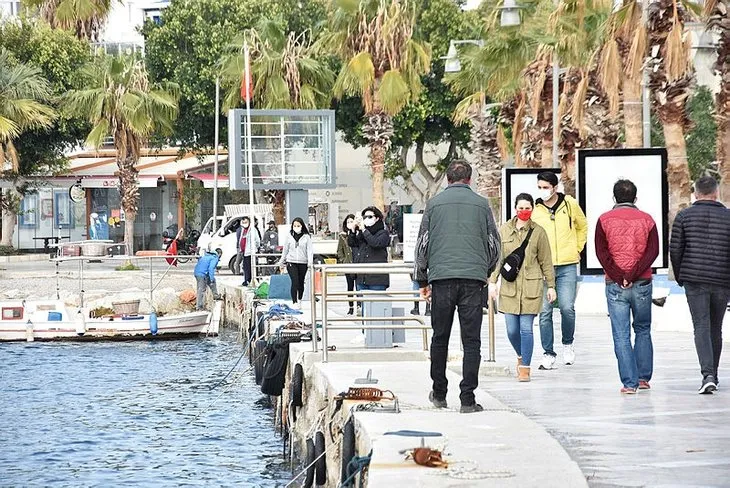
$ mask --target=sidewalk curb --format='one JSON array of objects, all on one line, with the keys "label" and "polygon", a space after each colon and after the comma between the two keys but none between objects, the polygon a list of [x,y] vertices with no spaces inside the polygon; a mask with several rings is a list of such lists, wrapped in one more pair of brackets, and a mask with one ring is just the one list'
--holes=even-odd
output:
[{"label": "sidewalk curb", "polygon": [[32,262],[49,261],[49,255],[46,253],[41,253],[39,254],[28,254],[5,256],[0,256],[0,263]]}]

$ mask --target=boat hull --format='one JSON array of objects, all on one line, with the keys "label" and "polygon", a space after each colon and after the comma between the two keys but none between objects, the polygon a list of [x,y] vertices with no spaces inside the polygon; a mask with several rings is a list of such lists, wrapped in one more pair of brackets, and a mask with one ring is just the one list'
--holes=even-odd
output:
[{"label": "boat hull", "polygon": [[[29,303],[20,302],[18,303],[1,303],[3,314],[0,320],[0,341],[77,341],[153,339],[171,339],[203,335],[210,335],[214,336],[218,334],[218,321],[213,319],[211,312],[200,311],[157,317],[157,333],[152,333],[150,327],[150,315],[124,316],[97,318],[88,318],[88,311],[82,309],[80,313],[71,311],[61,303],[55,302]],[[16,318],[9,318],[14,314]]]}]

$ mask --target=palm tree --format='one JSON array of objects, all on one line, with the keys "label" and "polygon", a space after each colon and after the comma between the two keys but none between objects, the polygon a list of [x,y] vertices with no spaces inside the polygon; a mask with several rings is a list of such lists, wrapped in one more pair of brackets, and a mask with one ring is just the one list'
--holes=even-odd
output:
[{"label": "palm tree", "polygon": [[718,168],[721,180],[720,197],[726,203],[730,202],[730,18],[728,14],[730,3],[726,0],[708,0],[705,4],[705,13],[708,29],[714,29],[719,35],[719,41],[717,45],[717,59],[713,67],[715,72],[720,78],[720,89],[716,96],[715,103],[715,115],[717,123],[717,152]]},{"label": "palm tree", "polygon": [[670,197],[669,219],[671,224],[677,212],[690,204],[690,179],[685,138],[685,132],[691,125],[687,110],[687,104],[694,81],[694,72],[690,56],[691,38],[684,39],[684,24],[690,18],[689,13],[680,0],[657,0],[648,6],[647,26],[650,49],[649,55],[650,83],[652,90],[654,108],[662,124],[668,155],[668,165],[667,169]]},{"label": "palm tree", "polygon": [[98,147],[109,136],[113,137],[119,176],[119,190],[121,197],[121,206],[125,213],[125,240],[129,252],[134,252],[134,223],[138,210],[139,197],[136,164],[139,160],[142,146],[153,133],[167,134],[172,132],[172,125],[178,113],[179,90],[176,84],[154,85],[149,83],[144,63],[133,56],[114,57],[102,56],[85,68],[84,75],[88,81],[85,88],[68,92],[64,98],[65,109],[72,114],[87,117],[93,127],[87,138],[87,143]]},{"label": "palm tree", "polygon": [[26,7],[38,10],[42,18],[53,28],[58,28],[74,32],[79,40],[98,41],[99,34],[113,6],[112,0],[22,0]]},{"label": "palm tree", "polygon": [[[222,59],[222,77],[228,88],[224,102],[225,109],[239,105],[244,63],[242,53],[244,41],[249,44],[251,51],[251,69],[254,82],[253,99],[256,106],[266,109],[312,109],[328,107],[331,101],[330,96],[335,76],[332,71],[322,59],[315,56],[310,32],[296,33],[285,33],[285,23],[279,19],[265,19],[231,46],[231,53]],[[272,204],[275,221],[280,224],[285,222],[284,198],[286,193],[282,190],[273,190],[267,195]],[[281,168],[279,164],[270,167]]]},{"label": "palm tree", "polygon": [[335,97],[357,96],[361,98],[365,112],[363,132],[370,149],[373,201],[375,206],[384,209],[384,170],[386,156],[393,133],[392,117],[400,112],[408,102],[417,100],[422,87],[420,77],[429,71],[431,58],[429,46],[414,39],[416,11],[413,0],[333,0],[328,30],[318,42],[321,52],[333,52],[341,59],[343,64],[334,86]]},{"label": "palm tree", "polygon": [[[0,176],[5,179],[10,179],[18,176],[20,162],[13,142],[26,130],[50,127],[55,117],[55,111],[43,102],[50,98],[51,92],[49,84],[38,69],[24,64],[14,64],[5,49],[0,49]],[[3,191],[0,203],[3,219],[2,239],[0,245],[12,246],[12,237],[21,195],[14,187]]]}]

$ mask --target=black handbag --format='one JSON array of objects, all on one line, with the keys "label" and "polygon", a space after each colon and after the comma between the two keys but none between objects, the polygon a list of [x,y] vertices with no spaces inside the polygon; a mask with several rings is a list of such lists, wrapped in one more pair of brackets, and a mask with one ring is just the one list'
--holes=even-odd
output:
[{"label": "black handbag", "polygon": [[525,258],[525,252],[534,228],[531,228],[528,233],[522,244],[505,258],[500,269],[500,273],[503,279],[510,282],[514,282],[516,280]]}]

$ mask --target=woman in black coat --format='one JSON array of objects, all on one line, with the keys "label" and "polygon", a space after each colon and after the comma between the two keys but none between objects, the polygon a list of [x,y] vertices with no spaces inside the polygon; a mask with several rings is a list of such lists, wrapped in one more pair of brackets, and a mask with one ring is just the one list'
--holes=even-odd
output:
[{"label": "woman in black coat", "polygon": [[[388,263],[388,248],[390,244],[390,235],[383,222],[383,214],[378,208],[371,206],[362,210],[362,226],[358,225],[355,229],[354,233],[348,236],[348,242],[353,250],[353,262],[360,264]],[[390,283],[388,274],[357,274],[357,290],[386,290]]]}]

